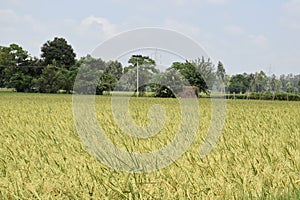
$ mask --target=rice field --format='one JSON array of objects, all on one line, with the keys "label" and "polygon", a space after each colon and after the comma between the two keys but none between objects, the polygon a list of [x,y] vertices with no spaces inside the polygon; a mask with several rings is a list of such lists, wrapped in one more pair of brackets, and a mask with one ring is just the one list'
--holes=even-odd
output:
[{"label": "rice field", "polygon": [[[0,199],[300,199],[300,102],[233,100],[228,100],[226,117],[220,140],[209,155],[200,160],[199,151],[210,122],[211,105],[209,99],[199,99],[199,107],[200,119],[199,128],[195,139],[190,147],[181,157],[168,167],[149,173],[134,173],[120,172],[106,166],[89,154],[79,137],[73,119],[71,95],[23,94],[8,92],[0,92]],[[101,127],[117,147],[139,152],[150,152],[165,145],[176,134],[180,120],[180,111],[177,99],[135,98],[130,99],[130,114],[137,124],[143,126],[150,123],[147,114],[149,108],[157,103],[166,109],[166,123],[159,133],[152,138],[142,139],[133,138],[123,133],[114,120],[111,110],[110,96],[96,96],[96,106],[97,118]]]}]

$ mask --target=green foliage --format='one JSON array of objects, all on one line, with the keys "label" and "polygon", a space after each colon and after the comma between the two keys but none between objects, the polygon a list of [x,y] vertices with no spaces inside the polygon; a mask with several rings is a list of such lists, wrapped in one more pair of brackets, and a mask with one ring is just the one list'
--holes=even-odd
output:
[{"label": "green foliage", "polygon": [[77,76],[76,81],[76,85],[74,85],[74,91],[77,93],[91,94],[95,94],[97,88],[97,93],[101,93],[101,89],[99,92],[99,87],[97,87],[99,80],[105,69],[105,62],[100,59],[98,59],[94,58],[89,55],[87,55],[84,59],[83,57],[82,63],[79,70],[80,73]]},{"label": "green foliage", "polygon": [[23,66],[27,65],[30,60],[30,57],[27,51],[23,50],[23,48],[16,44],[12,44],[8,47],[0,46],[0,65],[3,66]]},{"label": "green foliage", "polygon": [[222,62],[220,61],[219,60],[217,67],[217,72],[216,73],[217,77],[218,77],[223,81],[225,81],[226,72]]},{"label": "green foliage", "polygon": [[[202,57],[192,61],[191,63],[194,65],[197,71],[198,74],[199,72],[205,83],[205,84],[201,85],[202,88],[205,89],[205,85],[206,83],[206,85],[208,89],[206,92],[206,93],[210,91],[208,90],[212,90],[217,77],[216,76],[215,67],[209,57],[206,61],[202,55]],[[201,88],[198,89],[201,91]]]},{"label": "green foliage", "polygon": [[220,92],[224,92],[228,89],[227,86],[226,82],[227,80],[226,71],[222,62],[220,61],[219,61],[217,66],[216,77],[216,89]]},{"label": "green foliage", "polygon": [[171,97],[180,96],[182,97],[187,96],[187,90],[193,90],[192,94],[198,96],[198,93],[201,92],[208,94],[212,88],[213,83],[216,79],[213,64],[209,61],[211,60],[205,61],[203,57],[200,59],[198,59],[191,62],[187,61],[183,63],[179,62],[174,62],[171,67],[166,70],[166,72],[161,73],[154,77],[155,83],[159,83],[157,84],[161,86],[155,88],[155,97]]},{"label": "green foliage", "polygon": [[125,69],[126,72],[128,69],[132,69],[136,67],[138,65],[142,68],[153,72],[158,73],[158,71],[155,67],[155,61],[148,56],[144,56],[140,55],[138,56],[132,55],[128,62],[131,65],[126,68]]},{"label": "green foliage", "polygon": [[54,65],[48,65],[43,71],[41,75],[41,77],[36,80],[35,81],[36,90],[42,93],[57,93],[63,83],[63,79],[64,79],[62,71],[58,70],[60,69]]},{"label": "green foliage", "polygon": [[105,62],[105,67],[102,75],[101,76],[100,80],[97,87],[98,94],[103,94],[104,90],[105,91],[109,92],[114,90],[116,86],[117,83],[121,77],[123,73],[123,68],[121,63],[117,61],[110,61],[106,63]]},{"label": "green foliage", "polygon": [[21,72],[17,72],[13,74],[10,79],[10,83],[8,85],[9,88],[13,88],[18,92],[30,92],[31,90],[33,85],[32,81],[32,77]]},{"label": "green foliage", "polygon": [[254,92],[264,92],[268,90],[268,78],[266,74],[264,73],[266,72],[260,71],[259,73],[255,73],[254,78],[254,82],[253,84],[254,88]]},{"label": "green foliage", "polygon": [[45,65],[54,64],[54,63],[59,67],[65,66],[67,69],[71,67],[75,64],[75,59],[76,55],[71,45],[69,45],[65,39],[56,37],[52,41],[48,41],[42,46],[41,50],[42,52],[41,57],[43,60]]},{"label": "green foliage", "polygon": [[23,48],[16,44],[12,44],[8,47],[6,47],[0,46],[0,87],[4,87],[2,86],[14,88],[18,91],[26,91],[30,89],[30,88],[31,82],[30,84],[31,79],[30,75],[27,73],[28,69],[28,65],[32,62],[32,58],[29,56],[28,52],[22,49]]},{"label": "green foliage", "polygon": [[180,73],[184,78],[189,85],[198,87],[200,92],[204,92],[206,93],[210,92],[207,90],[209,89],[202,75],[201,71],[198,70],[196,65],[193,63],[186,61],[185,63],[181,63],[177,62],[173,63],[171,69],[174,69],[180,72]]},{"label": "green foliage", "polygon": [[227,94],[226,97],[228,99],[241,99],[260,100],[272,100],[289,101],[300,101],[300,95],[298,94],[291,93],[277,92],[271,92],[257,93],[251,92],[253,93],[243,94]]},{"label": "green foliage", "polygon": [[[155,61],[147,56],[132,56],[128,62],[130,64],[123,69],[122,65],[117,61],[110,61],[106,62],[86,57],[78,60],[75,59],[76,55],[71,45],[67,43],[66,39],[56,37],[51,41],[47,41],[41,48],[42,53],[40,58],[32,58],[26,50],[16,44],[12,44],[6,47],[0,45],[0,88],[8,87],[13,88],[19,92],[53,92],[62,90],[68,93],[72,91],[73,85],[78,69],[82,67],[95,66],[99,68],[94,70],[85,69],[87,74],[80,78],[87,83],[79,83],[83,88],[86,87],[85,93],[90,93],[94,90],[98,94],[108,93],[115,90],[126,91],[132,91],[136,90],[136,74],[137,64],[139,64],[139,95],[143,96],[146,90],[154,93],[158,97],[173,97],[178,95],[183,90],[182,88],[189,85],[199,88],[199,91],[209,94],[213,87],[221,92],[225,89],[228,93],[247,93],[284,92],[300,94],[300,75],[289,74],[278,77],[274,74],[269,77],[262,71],[250,74],[244,73],[231,76],[227,75],[223,63],[219,61],[216,70],[210,59],[206,60],[202,57],[192,61],[187,61],[183,63],[177,62],[173,63],[171,67],[164,72],[160,72],[155,66]],[[48,65],[56,67],[58,69],[49,70]],[[171,69],[180,73],[181,77],[177,74],[169,70]],[[284,95],[278,95],[280,99],[284,99]],[[88,88],[94,84],[96,88]],[[215,87],[214,83],[218,83],[217,88]],[[93,84],[93,80],[98,82]],[[294,95],[289,98],[294,99]]]},{"label": "green foliage", "polygon": [[280,80],[276,77],[277,76],[273,74],[270,79],[270,91],[279,92],[282,87],[282,84]]},{"label": "green foliage", "polygon": [[230,93],[245,93],[248,89],[250,86],[250,84],[249,79],[242,74],[238,74],[236,75],[231,77],[230,82],[229,88],[228,89]]},{"label": "green foliage", "polygon": [[[126,67],[124,67],[124,75],[120,80],[117,89],[123,91],[136,91],[137,79],[137,71],[138,71],[139,93],[139,95],[143,96],[145,91],[145,88],[153,81],[151,81],[158,73],[159,75],[159,71],[156,67],[155,61],[149,57],[147,56],[141,56],[143,55],[136,56],[132,55],[128,62],[130,65]],[[137,69],[138,66],[138,70]]]},{"label": "green foliage", "polygon": [[119,78],[121,77],[123,69],[121,63],[114,61],[105,62],[101,59],[94,58],[88,54],[86,57],[82,59],[82,63],[80,65],[80,72],[77,77],[77,81],[74,87],[75,92],[88,94],[92,94],[96,93],[97,94],[102,95],[104,91],[109,91],[107,92],[113,91]]}]

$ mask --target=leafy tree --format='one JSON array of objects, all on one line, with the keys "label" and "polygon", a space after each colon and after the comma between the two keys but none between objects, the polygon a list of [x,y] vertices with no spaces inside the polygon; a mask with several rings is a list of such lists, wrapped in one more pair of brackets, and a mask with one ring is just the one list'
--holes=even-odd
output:
[{"label": "leafy tree", "polygon": [[290,93],[294,92],[293,91],[293,88],[291,83],[289,80],[286,85],[286,91]]},{"label": "leafy tree", "polygon": [[103,75],[106,65],[106,64],[103,60],[94,58],[92,56],[88,55],[86,57],[82,58],[79,71],[80,72],[77,76],[76,83],[74,86],[74,91],[78,93],[89,94],[94,94],[95,92],[98,94],[102,94],[104,90],[103,89],[98,87],[99,83],[99,78]]},{"label": "leafy tree", "polygon": [[109,61],[106,63],[106,67],[104,71],[105,73],[109,73],[113,75],[117,81],[118,80],[119,80],[123,74],[123,68],[121,63],[117,61]]},{"label": "leafy tree", "polygon": [[32,89],[33,84],[32,82],[33,78],[32,77],[21,72],[17,72],[13,74],[10,79],[10,83],[9,83],[8,87],[13,88],[18,92],[30,92]]},{"label": "leafy tree", "polygon": [[35,86],[39,92],[44,93],[57,93],[60,88],[61,90],[62,81],[63,83],[63,78],[61,75],[61,73],[58,73],[58,67],[57,67],[54,65],[49,65],[45,68],[44,68],[40,78],[39,78],[33,82],[35,82]]},{"label": "leafy tree", "polygon": [[170,98],[174,98],[182,92],[184,86],[189,85],[188,81],[185,78],[178,70],[173,68],[168,68],[165,72],[159,73],[154,76],[151,81],[152,83],[149,85],[154,93],[155,91],[154,95],[155,97]]},{"label": "leafy tree", "polygon": [[146,86],[150,83],[152,78],[157,74],[159,73],[159,70],[154,66],[156,66],[155,61],[147,56],[132,56],[129,60],[128,62],[130,65],[124,68],[124,75],[122,79],[119,81],[121,81],[118,87],[119,90],[123,90],[128,91],[136,90],[137,72],[137,67],[138,65],[139,83],[139,94],[142,95],[145,91]]},{"label": "leafy tree", "polygon": [[97,90],[99,94],[103,94],[104,91],[109,91],[107,92],[113,91],[116,86],[117,83],[121,77],[123,73],[123,68],[121,63],[117,61],[110,61],[105,64],[105,67],[103,71],[103,74],[101,74],[101,77],[97,87]]},{"label": "leafy tree", "polygon": [[273,74],[270,79],[270,90],[274,92],[279,92],[281,88],[281,81],[277,78],[275,74]]},{"label": "leafy tree", "polygon": [[[26,84],[29,88],[29,83],[31,79],[30,75],[27,73],[29,69],[29,64],[31,63],[32,59],[28,53],[27,51],[23,50],[23,48],[16,44],[12,44],[8,47],[1,46],[0,49],[0,87],[12,87],[17,89],[18,92],[18,90],[23,91],[28,89],[30,89],[25,86]],[[24,80],[24,86],[20,87],[22,84],[22,80]]]},{"label": "leafy tree", "polygon": [[57,87],[60,89],[58,90],[62,90],[67,93],[70,93],[73,89],[74,82],[77,74],[78,69],[75,65],[68,70],[65,68],[59,68],[57,71],[55,76],[57,80]]},{"label": "leafy tree", "polygon": [[[195,65],[197,72],[199,72],[202,78],[205,82],[206,85],[208,89],[206,92],[209,92],[209,90],[212,90],[214,84],[216,79],[215,67],[213,63],[211,61],[209,57],[206,61],[202,55],[202,57],[195,60],[191,62],[194,66]],[[199,88],[200,90],[201,92],[201,88]],[[205,84],[201,85],[204,86],[204,85]]]},{"label": "leafy tree", "polygon": [[287,91],[292,93],[296,93],[298,90],[298,83],[300,76],[298,75],[299,76],[294,76],[296,75],[289,73],[291,74],[288,74],[286,78],[288,83],[289,83],[289,89],[287,86]]},{"label": "leafy tree", "polygon": [[230,80],[230,84],[228,89],[230,93],[245,93],[248,89],[250,85],[250,82],[248,77],[247,79],[247,74],[238,74],[233,76],[232,76]]},{"label": "leafy tree", "polygon": [[172,65],[171,69],[174,69],[180,72],[180,73],[188,82],[190,86],[194,86],[198,87],[200,92],[202,92],[209,93],[209,89],[207,84],[203,77],[203,74],[207,73],[205,72],[203,73],[204,70],[202,69],[202,73],[199,69],[204,68],[203,67],[203,63],[202,62],[198,62],[199,60],[197,61],[192,63],[187,61],[184,63],[176,62]]},{"label": "leafy tree", "polygon": [[[156,96],[163,97],[174,97],[174,93],[178,95],[184,94],[186,93],[186,89],[194,91],[196,96],[198,96],[198,93],[201,92],[209,93],[212,88],[214,83],[216,79],[214,70],[215,70],[214,66],[209,58],[206,62],[203,56],[202,58],[189,62],[188,60],[184,63],[178,62],[174,62],[171,67],[166,70],[166,72],[160,74],[159,78],[161,79],[163,84],[162,83],[160,87],[156,87]],[[225,70],[222,63],[220,61],[219,66],[219,75],[225,80]]]},{"label": "leafy tree", "polygon": [[47,41],[41,48],[42,53],[41,56],[43,60],[45,65],[53,64],[54,60],[58,67],[62,67],[63,66],[67,68],[68,69],[74,65],[75,63],[75,59],[76,55],[71,45],[69,45],[65,39],[56,37],[51,41]]},{"label": "leafy tree", "polygon": [[3,71],[4,67],[2,66],[0,66],[0,88],[6,87],[5,86],[4,82],[5,83],[4,79],[5,75],[4,74],[4,69]]},{"label": "leafy tree", "polygon": [[101,59],[94,58],[88,54],[87,56],[81,59],[79,63],[80,67],[80,72],[78,75],[76,84],[74,87],[75,92],[83,93],[88,94],[92,94],[94,93],[102,95],[104,91],[110,91],[114,90],[117,82],[122,75],[123,68],[121,64],[117,61],[110,61],[106,63]]},{"label": "leafy tree", "polygon": [[217,76],[216,79],[217,77],[218,84],[217,86],[219,91],[223,89],[227,90],[226,84],[227,82],[226,72],[222,62],[220,60],[218,63],[216,75]]},{"label": "leafy tree", "polygon": [[280,80],[282,85],[281,89],[282,91],[286,91],[287,89],[286,84],[287,86],[287,80],[284,74],[280,75]]},{"label": "leafy tree", "polygon": [[222,62],[220,61],[219,61],[217,66],[217,70],[216,75],[223,81],[225,81],[226,72]]},{"label": "leafy tree", "polygon": [[0,64],[3,66],[25,66],[30,61],[30,57],[27,51],[23,50],[23,48],[16,44],[12,44],[8,47],[0,46]]},{"label": "leafy tree", "polygon": [[105,91],[109,92],[114,90],[115,84],[116,86],[117,81],[116,77],[111,73],[103,73],[101,76],[100,80],[97,86],[97,94],[98,94],[102,95],[104,91]]},{"label": "leafy tree", "polygon": [[264,73],[266,72],[261,71],[256,73],[255,72],[254,82],[255,92],[263,92],[267,91],[268,82],[268,78],[266,74]]}]

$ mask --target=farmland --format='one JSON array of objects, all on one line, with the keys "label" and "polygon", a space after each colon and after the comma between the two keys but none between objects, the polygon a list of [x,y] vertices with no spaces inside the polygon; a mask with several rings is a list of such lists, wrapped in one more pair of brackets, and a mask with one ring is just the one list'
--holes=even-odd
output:
[{"label": "farmland", "polygon": [[[285,198],[300,199],[300,102],[274,101],[228,100],[226,118],[221,137],[216,146],[208,156],[200,159],[199,150],[209,125],[211,109],[209,99],[199,99],[199,110],[194,111],[200,113],[200,124],[195,140],[187,151],[175,162],[167,167],[154,172],[137,174],[116,171],[107,167],[90,155],[80,140],[74,124],[72,109],[72,95],[26,94],[0,91],[0,199],[189,199],[260,198]],[[146,115],[151,105],[158,104],[165,107],[167,119],[164,127],[159,134],[150,139],[134,139],[124,135],[114,122],[110,104],[110,96],[96,96],[96,107],[97,115],[100,125],[110,139],[121,148],[126,144],[135,151],[146,152],[160,148],[167,143],[169,138],[175,136],[180,118],[180,111],[176,99],[142,98],[132,98],[130,102],[130,112],[137,124],[144,125],[150,122]]]}]

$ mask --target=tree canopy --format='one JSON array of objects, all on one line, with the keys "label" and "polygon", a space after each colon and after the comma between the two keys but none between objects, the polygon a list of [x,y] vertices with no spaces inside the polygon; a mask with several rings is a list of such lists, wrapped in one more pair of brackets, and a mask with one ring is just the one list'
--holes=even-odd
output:
[{"label": "tree canopy", "polygon": [[157,70],[155,61],[148,56],[142,55],[133,55],[128,59],[128,64],[123,67],[119,61],[105,61],[100,58],[94,58],[88,55],[77,60],[76,55],[71,45],[63,38],[56,37],[52,40],[49,40],[41,46],[41,58],[32,57],[27,51],[17,44],[11,44],[8,46],[0,46],[0,88],[6,87],[13,88],[19,92],[34,92],[55,93],[61,91],[68,93],[74,92],[74,82],[79,68],[83,73],[79,77],[80,87],[84,93],[91,93],[102,94],[106,91],[108,92],[116,90],[125,91],[135,91],[137,82],[137,70],[139,76],[138,80],[139,84],[139,94],[143,95],[145,91],[151,91],[155,97],[175,97],[182,92],[185,88],[189,90],[194,87],[195,93],[202,92],[209,94],[217,81],[219,88],[222,93],[224,88],[227,93],[246,93],[253,92],[257,93],[268,92],[279,92],[300,93],[300,75],[289,74],[278,76],[274,74],[267,74],[263,71],[247,74],[247,73],[231,75],[227,75],[223,63],[219,61],[216,68],[210,59],[206,59],[202,56],[197,59],[183,62],[175,62],[165,71]]},{"label": "tree canopy", "polygon": [[59,67],[63,66],[67,68],[69,68],[75,64],[75,61],[76,55],[71,45],[69,45],[65,39],[56,37],[52,41],[48,41],[41,47],[41,51],[42,51],[41,57],[43,60],[45,65],[54,64],[54,63]]}]

